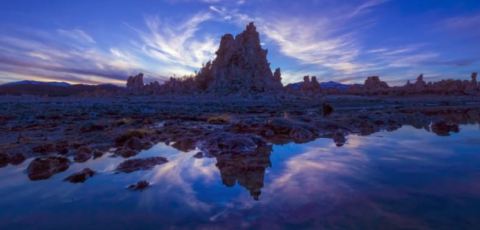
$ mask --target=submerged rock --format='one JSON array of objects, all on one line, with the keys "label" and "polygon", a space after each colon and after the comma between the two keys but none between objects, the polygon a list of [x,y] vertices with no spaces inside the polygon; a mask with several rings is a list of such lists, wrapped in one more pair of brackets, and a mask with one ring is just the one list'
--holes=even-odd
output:
[{"label": "submerged rock", "polygon": [[163,164],[169,161],[166,158],[162,157],[151,157],[149,158],[137,159],[133,159],[127,160],[121,163],[116,169],[117,172],[131,173],[132,172],[142,170],[148,170],[152,168],[157,165]]},{"label": "submerged rock", "polygon": [[41,180],[50,178],[53,175],[64,171],[68,169],[70,164],[70,160],[64,157],[56,156],[51,156],[49,157],[37,158],[31,162],[27,169],[28,177],[32,180]]},{"label": "submerged rock", "polygon": [[438,122],[434,122],[431,126],[431,131],[440,136],[449,136],[451,131],[457,133],[459,132],[459,128],[458,124],[451,123],[451,122],[440,121]]},{"label": "submerged rock", "polygon": [[95,172],[92,170],[88,168],[86,168],[81,171],[73,174],[66,178],[65,177],[65,181],[68,181],[72,183],[82,183],[88,179],[89,178],[95,175]]},{"label": "submerged rock", "polygon": [[140,181],[135,184],[130,185],[129,184],[128,189],[135,191],[142,191],[149,187],[150,187],[150,183],[147,181],[144,180]]}]

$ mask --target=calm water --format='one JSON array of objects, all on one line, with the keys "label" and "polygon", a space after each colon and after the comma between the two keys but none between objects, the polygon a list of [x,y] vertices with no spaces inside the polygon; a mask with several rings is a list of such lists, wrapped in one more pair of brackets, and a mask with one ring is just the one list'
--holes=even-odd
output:
[{"label": "calm water", "polygon": [[[107,156],[81,164],[73,164],[69,170],[42,181],[29,181],[25,171],[30,159],[19,166],[9,166],[0,169],[0,229],[27,228],[70,229],[101,228],[167,228],[173,226],[179,228],[244,227],[273,229],[278,228],[315,228],[344,229],[387,228],[480,229],[480,128],[476,125],[460,126],[461,132],[444,137],[409,127],[404,127],[394,132],[381,132],[368,136],[348,136],[348,142],[342,147],[338,147],[329,139],[318,139],[312,143],[276,146],[270,155],[254,156],[237,161],[218,164],[215,158],[194,159],[195,151],[184,153],[162,143],[136,157],[144,157],[160,155],[169,159],[168,164],[160,165],[149,171],[141,171],[129,174],[114,174],[113,169],[124,159]],[[82,184],[72,184],[62,181],[65,177],[86,167],[90,167],[100,173]],[[142,192],[129,191],[125,187],[140,180],[147,180],[153,183],[152,187]]]}]

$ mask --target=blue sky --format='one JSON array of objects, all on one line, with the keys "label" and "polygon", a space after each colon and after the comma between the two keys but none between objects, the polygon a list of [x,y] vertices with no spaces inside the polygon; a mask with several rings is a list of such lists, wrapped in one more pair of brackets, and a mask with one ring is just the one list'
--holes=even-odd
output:
[{"label": "blue sky", "polygon": [[327,0],[304,0],[300,1],[282,0],[130,0],[90,0],[76,1],[54,0],[44,1],[0,0],[0,83],[23,80],[63,81],[88,84],[105,83],[123,84],[128,75],[144,71],[148,81],[155,80],[161,81],[170,76],[180,76],[192,73],[213,57],[222,34],[241,32],[249,21],[254,21],[261,35],[262,45],[270,51],[268,56],[272,68],[281,67],[284,83],[299,81],[306,75],[315,75],[322,81],[334,80],[349,83],[362,82],[367,76],[378,75],[392,85],[402,84],[424,72],[427,81],[448,78],[468,79],[471,72],[480,70],[480,0],[355,0],[349,1]]}]

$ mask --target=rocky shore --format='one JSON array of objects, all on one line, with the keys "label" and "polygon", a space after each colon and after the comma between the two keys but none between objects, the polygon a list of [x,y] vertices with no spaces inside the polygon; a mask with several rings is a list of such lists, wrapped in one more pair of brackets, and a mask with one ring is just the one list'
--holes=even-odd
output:
[{"label": "rocky shore", "polygon": [[[313,98],[294,97],[290,98],[233,99],[213,100],[207,98],[171,97],[65,98],[36,98],[28,97],[0,97],[0,167],[19,164],[28,158],[33,158],[26,173],[31,180],[47,179],[57,173],[65,171],[71,164],[78,164],[95,159],[107,153],[115,157],[126,158],[117,168],[118,172],[130,172],[149,169],[168,160],[163,158],[153,158],[140,161],[134,159],[138,153],[158,143],[165,143],[183,152],[198,151],[195,157],[212,157],[217,159],[217,166],[226,185],[233,185],[237,181],[249,189],[253,197],[258,197],[265,169],[270,165],[269,158],[273,144],[304,143],[320,138],[330,138],[339,148],[348,141],[348,135],[368,135],[383,130],[392,131],[406,125],[429,131],[437,135],[449,135],[460,130],[460,124],[476,124],[480,122],[480,100],[475,97],[370,97],[337,96]],[[75,183],[84,181],[96,173],[86,170],[66,179]]]}]

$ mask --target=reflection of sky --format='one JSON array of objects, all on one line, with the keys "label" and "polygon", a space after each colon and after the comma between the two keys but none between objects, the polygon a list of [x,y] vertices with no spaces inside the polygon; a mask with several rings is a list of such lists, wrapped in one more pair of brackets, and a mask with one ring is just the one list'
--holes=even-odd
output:
[{"label": "reflection of sky", "polygon": [[[73,164],[69,170],[44,181],[29,182],[25,174],[26,161],[19,167],[10,166],[0,169],[0,218],[4,224],[38,222],[39,226],[46,226],[50,221],[65,226],[72,222],[78,222],[78,227],[94,223],[98,226],[106,226],[114,220],[117,226],[131,226],[132,221],[141,221],[144,227],[174,224],[181,226],[215,224],[219,226],[244,227],[261,227],[265,221],[300,227],[341,227],[374,228],[370,223],[374,222],[382,226],[427,226],[432,222],[453,226],[451,220],[456,216],[458,224],[476,221],[480,209],[479,164],[480,141],[478,126],[461,126],[461,132],[448,137],[442,137],[406,126],[394,132],[382,132],[367,136],[348,136],[345,147],[336,147],[331,139],[321,139],[305,144],[290,144],[275,146],[271,157],[272,167],[268,168],[259,201],[254,201],[246,189],[240,186],[226,187],[222,184],[219,171],[213,158],[194,159],[195,151],[184,153],[162,144],[142,153],[138,157],[161,155],[169,159],[168,163],[156,167],[152,170],[125,174],[115,174],[111,171],[122,159],[105,156],[98,160],[91,160],[85,164]],[[85,167],[89,167],[101,173],[82,184],[74,185],[61,181],[64,177]],[[142,192],[129,192],[125,187],[142,179],[152,182],[152,187]]]}]

